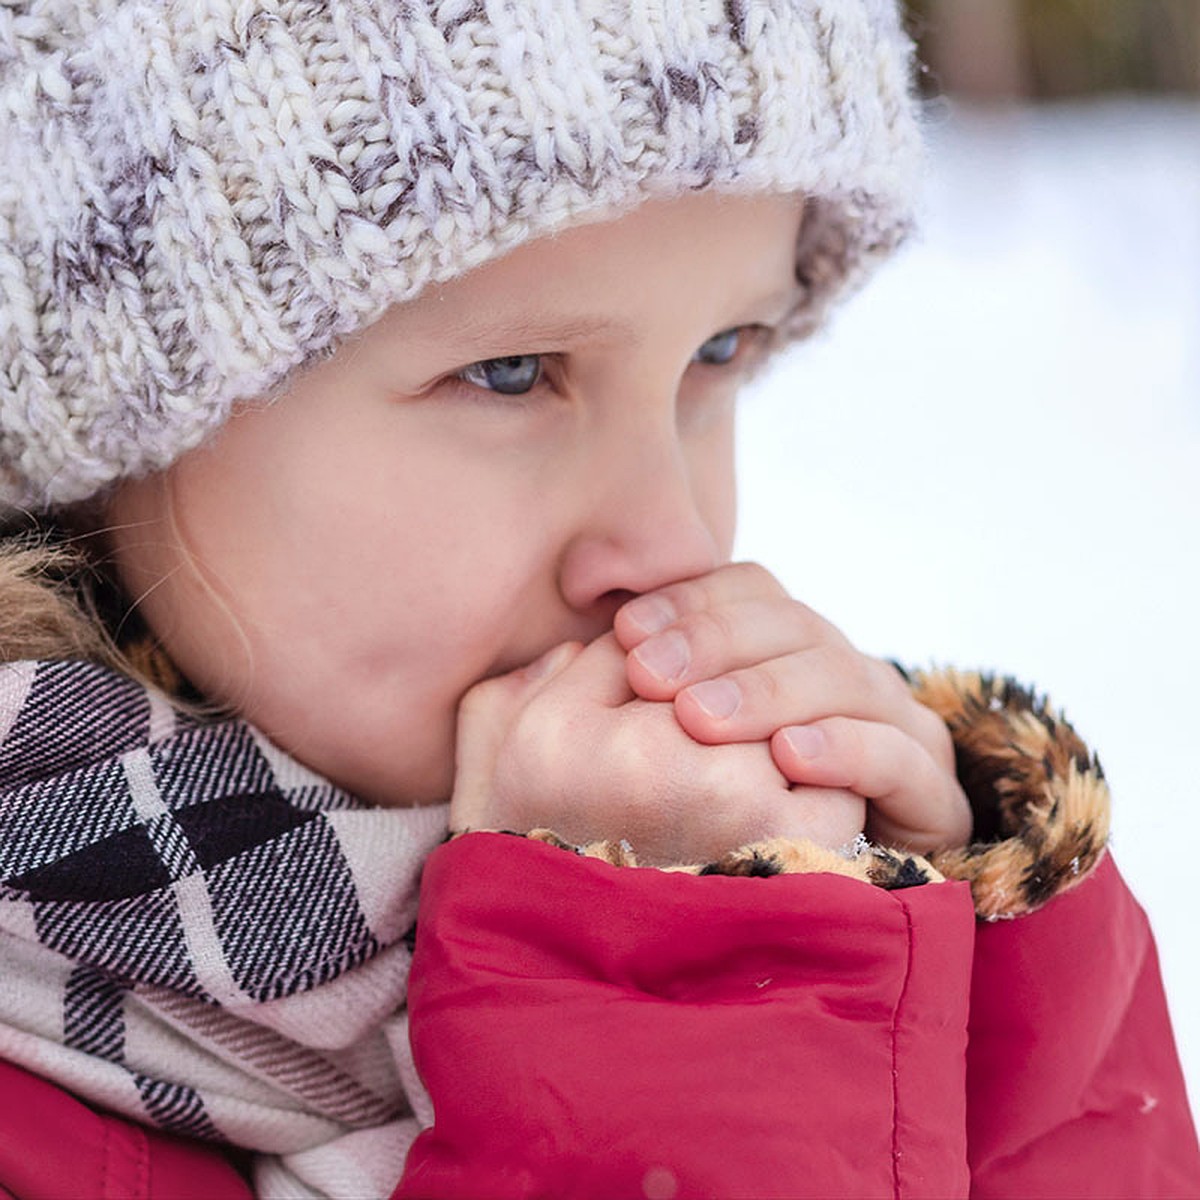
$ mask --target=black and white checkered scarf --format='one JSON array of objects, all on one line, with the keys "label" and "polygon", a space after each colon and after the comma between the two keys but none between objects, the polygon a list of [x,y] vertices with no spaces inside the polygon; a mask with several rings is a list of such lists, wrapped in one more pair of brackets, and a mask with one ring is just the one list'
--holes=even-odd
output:
[{"label": "black and white checkered scarf", "polygon": [[176,710],[164,697],[104,667],[82,662],[0,664],[0,1056],[52,1080],[80,1097],[153,1127],[257,1150],[256,1185],[261,1195],[385,1195],[398,1178],[421,1104],[408,1053],[403,1007],[420,863],[445,832],[446,809],[390,810],[367,806],[304,768],[243,721],[201,721]]}]

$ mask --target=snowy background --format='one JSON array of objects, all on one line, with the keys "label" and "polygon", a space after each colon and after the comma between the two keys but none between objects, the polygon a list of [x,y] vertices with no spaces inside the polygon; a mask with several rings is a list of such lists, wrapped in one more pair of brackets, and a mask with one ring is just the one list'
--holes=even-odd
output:
[{"label": "snowy background", "polygon": [[737,554],[771,566],[793,593],[835,621],[861,649],[913,663],[997,667],[1045,690],[1101,756],[1114,796],[1113,853],[1155,927],[1193,1110],[1200,1109],[1200,908],[1191,847],[1197,839],[1197,765],[1200,738],[1200,104],[1142,99],[971,114],[941,105],[931,116],[932,163],[923,233],[840,314],[829,334],[792,352],[744,401],[741,434],[742,519]]}]

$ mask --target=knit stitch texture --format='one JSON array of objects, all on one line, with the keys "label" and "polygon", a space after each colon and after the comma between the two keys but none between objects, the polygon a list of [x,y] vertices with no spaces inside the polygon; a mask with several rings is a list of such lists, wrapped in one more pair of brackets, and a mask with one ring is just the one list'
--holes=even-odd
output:
[{"label": "knit stitch texture", "polygon": [[738,192],[797,191],[809,198],[797,253],[797,275],[806,293],[788,328],[799,337],[907,231],[920,154],[909,67],[911,50],[890,0],[234,0],[0,0],[0,504],[43,509],[89,497],[116,479],[164,467],[221,425],[236,400],[278,394],[292,372],[330,351],[389,307],[542,234],[700,186]]}]

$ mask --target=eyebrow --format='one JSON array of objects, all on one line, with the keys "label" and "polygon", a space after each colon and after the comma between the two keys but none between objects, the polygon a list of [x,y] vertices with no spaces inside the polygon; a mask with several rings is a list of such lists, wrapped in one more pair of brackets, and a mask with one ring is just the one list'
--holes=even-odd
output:
[{"label": "eyebrow", "polygon": [[548,314],[533,312],[509,318],[458,319],[448,324],[446,331],[450,338],[476,345],[530,345],[536,343],[573,343],[601,336],[617,338],[634,343],[640,342],[644,336],[631,321],[586,315],[564,319]]},{"label": "eyebrow", "polygon": [[[449,337],[486,350],[494,347],[531,346],[544,343],[569,344],[599,337],[618,339],[632,345],[640,345],[645,339],[645,332],[631,320],[584,314],[568,318],[558,318],[554,314],[535,311],[506,318],[503,314],[496,317],[459,316],[448,323],[444,330]],[[764,295],[744,307],[744,312],[778,313],[780,321],[791,311],[803,291],[796,284]],[[731,319],[730,328],[743,322]]]}]

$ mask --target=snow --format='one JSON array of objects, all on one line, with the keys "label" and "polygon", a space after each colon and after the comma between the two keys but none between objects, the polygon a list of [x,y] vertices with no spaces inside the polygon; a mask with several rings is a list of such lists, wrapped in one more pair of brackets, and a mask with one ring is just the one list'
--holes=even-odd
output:
[{"label": "snow", "polygon": [[1200,1099],[1200,910],[1190,853],[1196,839],[1197,753],[1200,748],[1200,145],[1200,104],[1126,100],[985,114],[942,108],[931,120],[931,171],[922,234],[840,313],[829,333],[793,351],[743,402],[741,438],[742,515],[737,554],[769,565],[793,593],[835,621],[861,649],[918,665],[952,663],[1001,669],[1045,690],[1101,756],[1114,796],[1113,854],[1154,924],[1193,1108]]}]

